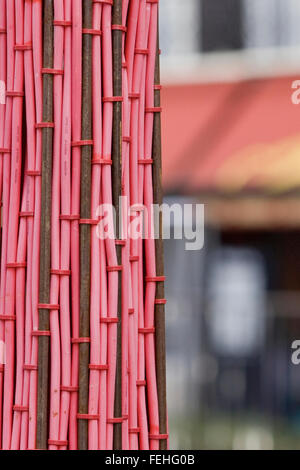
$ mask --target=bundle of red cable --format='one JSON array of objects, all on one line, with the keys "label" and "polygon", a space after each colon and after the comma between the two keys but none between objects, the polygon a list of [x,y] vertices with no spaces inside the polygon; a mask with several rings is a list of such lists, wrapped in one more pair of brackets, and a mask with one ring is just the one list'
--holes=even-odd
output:
[{"label": "bundle of red cable", "polygon": [[[2,227],[1,244],[0,311],[0,440],[2,449],[25,450],[39,448],[39,381],[42,376],[39,357],[43,336],[49,339],[49,355],[48,400],[46,418],[47,448],[57,450],[80,448],[78,420],[87,423],[87,448],[103,450],[115,448],[117,426],[121,434],[121,449],[159,449],[162,441],[167,441],[167,435],[162,432],[157,377],[157,364],[155,340],[155,305],[164,305],[165,299],[157,299],[156,291],[158,282],[163,282],[156,269],[155,237],[128,237],[126,213],[130,213],[129,226],[139,226],[142,211],[151,214],[153,201],[153,133],[156,114],[160,109],[155,104],[155,73],[157,54],[158,0],[38,0],[0,0],[0,91],[5,90],[4,97],[0,96],[0,183]],[[113,147],[116,104],[121,106],[122,127],[120,188],[123,237],[100,236],[101,207],[108,207],[114,203],[114,170]],[[49,303],[41,305],[41,282],[40,261],[44,254],[40,249],[46,217],[43,196],[43,159],[44,135],[51,135],[51,210],[48,223],[51,236],[49,275]],[[81,337],[82,271],[82,225],[90,227],[90,273],[87,287],[90,297],[89,322],[89,337]],[[92,138],[87,140],[83,134],[85,65],[84,35],[89,36],[92,46],[91,62]],[[82,217],[82,147],[91,148],[90,176],[90,219]],[[81,363],[80,346],[87,345],[89,353],[87,401],[86,413],[80,412]],[[52,32],[53,66],[45,69],[45,29],[43,8],[53,9]],[[122,96],[116,96],[114,86],[115,73],[114,31],[122,38],[119,69],[121,73]],[[51,77],[53,122],[45,121],[46,88],[44,74]],[[39,310],[48,311],[49,330],[41,330]],[[86,29],[84,22],[84,7],[92,10],[92,24]],[[121,23],[114,25],[114,10],[121,6]],[[121,413],[116,415],[117,387],[120,387]]]}]

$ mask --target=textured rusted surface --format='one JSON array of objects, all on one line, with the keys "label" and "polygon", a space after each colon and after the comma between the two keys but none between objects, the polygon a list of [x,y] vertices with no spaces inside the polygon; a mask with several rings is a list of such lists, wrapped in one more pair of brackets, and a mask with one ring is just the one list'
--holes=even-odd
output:
[{"label": "textured rusted surface", "polygon": [[[155,325],[156,337],[155,341],[156,357],[156,367],[158,394],[159,410],[159,418],[160,434],[163,435],[167,434],[167,414],[166,391],[166,358],[165,335],[165,304],[155,304]],[[154,113],[154,120],[153,143],[153,180],[154,204],[162,204],[163,198],[161,171],[162,166],[161,161],[161,117],[160,113]],[[164,276],[164,253],[162,235],[162,215],[160,212],[159,229],[159,238],[155,241],[156,261],[156,268],[157,276]],[[157,54],[155,74],[155,85],[160,85],[160,77],[159,50],[157,50]],[[163,282],[158,282],[156,290],[156,299],[164,299],[165,291]],[[156,88],[155,93],[154,107],[161,107],[160,90]],[[160,440],[160,450],[167,450],[167,439]]]},{"label": "textured rusted surface", "polygon": [[[91,226],[83,223],[80,227],[80,329],[80,337],[89,337],[90,331],[90,264],[91,236]],[[82,140],[92,140],[92,36],[89,34],[83,34],[82,65]],[[81,219],[91,219],[91,169],[92,149],[91,145],[82,146],[81,155],[81,184],[80,207]],[[79,414],[88,414],[89,381],[89,365],[90,347],[89,343],[80,343],[79,348],[79,391],[78,410]],[[78,419],[78,450],[88,450],[88,420]],[[83,28],[92,29],[93,7],[93,0],[83,0]]]},{"label": "textured rusted surface", "polygon": [[[116,210],[117,217],[116,224],[117,229],[116,238],[120,238],[119,227],[119,219],[120,215],[119,206],[119,198],[121,195],[121,177],[122,155],[122,102],[114,102],[113,123],[112,158],[113,163],[112,170],[113,203]],[[117,326],[117,359],[116,370],[115,393],[114,416],[117,418],[122,417],[122,317],[122,271],[119,271],[118,294],[118,316],[119,322]],[[118,30],[113,30],[113,88],[114,96],[122,96],[122,31]],[[122,0],[115,0],[113,7],[113,25],[122,25]],[[114,426],[114,438],[113,443],[114,449],[122,449],[122,424],[117,422]],[[118,265],[122,264],[121,246],[117,246]]]},{"label": "textured rusted surface", "polygon": [[[51,196],[53,141],[53,128],[42,128],[42,179],[41,212],[40,251],[39,301],[42,304],[49,304],[50,294],[51,233]],[[37,439],[36,444],[38,449],[47,449],[48,405],[48,388],[49,344],[50,341],[48,336],[41,336],[38,340],[38,369],[37,424]],[[53,0],[44,0],[44,23],[43,46],[43,68],[53,68]],[[53,122],[53,76],[50,74],[43,74],[43,122]],[[49,320],[49,310],[39,310],[39,330],[46,331],[50,329]]]}]

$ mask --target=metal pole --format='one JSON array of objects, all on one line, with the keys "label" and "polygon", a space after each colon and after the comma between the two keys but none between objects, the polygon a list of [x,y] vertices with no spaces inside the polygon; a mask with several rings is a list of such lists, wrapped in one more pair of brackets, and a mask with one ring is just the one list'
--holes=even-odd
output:
[{"label": "metal pole", "polygon": [[[92,35],[83,31],[83,39],[82,58],[83,62],[82,71],[82,141],[80,142],[81,150],[81,174],[80,213],[81,217],[80,232],[80,319],[79,332],[80,336],[79,353],[79,390],[78,411],[79,415],[84,415],[88,413],[89,381],[89,365],[90,347],[89,343],[90,325],[90,274],[91,226],[89,222],[91,215],[91,171],[92,149]],[[88,450],[88,420],[79,416],[78,425],[78,450]],[[83,29],[91,29],[93,16],[93,0],[83,0]]]},{"label": "metal pole", "polygon": [[[116,212],[116,239],[118,240],[121,234],[119,230],[120,220],[120,206],[119,201],[122,191],[121,177],[122,173],[122,101],[116,101],[113,105],[113,127],[112,150],[112,180],[113,202]],[[122,0],[115,0],[112,13],[113,27],[112,35],[113,45],[113,92],[115,97],[122,97],[122,29],[118,28],[122,23]],[[118,311],[117,313],[119,321],[117,327],[117,357],[116,372],[115,391],[114,418],[122,418],[122,322],[122,271],[119,271],[118,282]],[[113,448],[118,450],[122,449],[122,421],[118,419],[114,426]],[[117,253],[118,265],[122,265],[122,246],[117,244],[116,247]]]},{"label": "metal pole", "polygon": [[[159,430],[161,436],[167,435],[167,412],[166,389],[166,357],[165,334],[165,305],[164,294],[165,296],[164,282],[158,282],[156,290],[155,317],[155,331],[156,369],[159,407]],[[153,178],[154,204],[162,204],[163,200],[163,196],[161,176],[162,169],[161,158],[161,117],[160,113],[154,113],[154,119],[153,142]],[[162,215],[160,212],[159,229],[159,238],[155,241],[156,261],[156,270],[157,276],[164,276],[164,253],[162,235]],[[157,52],[155,74],[155,91],[154,106],[159,108],[161,104],[160,101],[160,75],[159,52],[159,38],[157,44]],[[160,440],[160,450],[167,450],[167,438]]]},{"label": "metal pole", "polygon": [[[49,304],[50,298],[50,274],[51,252],[51,203],[52,181],[53,134],[53,128],[49,127],[42,128],[42,178],[41,203],[40,257],[39,296],[39,304]],[[49,346],[50,340],[47,333],[50,329],[49,314],[49,309],[39,309],[39,329],[42,333],[38,338],[38,362],[37,417],[37,434],[36,445],[38,449],[47,449],[48,407],[48,390]],[[53,0],[44,0],[44,23],[43,46],[43,68],[48,69],[52,69],[53,65],[54,44],[53,43],[53,23],[54,13]],[[43,78],[43,122],[53,123],[53,75],[50,73],[44,73]]]}]

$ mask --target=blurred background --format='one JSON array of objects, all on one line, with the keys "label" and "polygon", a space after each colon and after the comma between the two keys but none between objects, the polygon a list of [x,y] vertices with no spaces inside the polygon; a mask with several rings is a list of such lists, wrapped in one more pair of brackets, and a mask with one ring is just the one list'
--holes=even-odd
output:
[{"label": "blurred background", "polygon": [[168,305],[167,310],[168,392],[171,447],[178,449],[300,449],[300,366],[291,364],[292,342],[300,336],[300,106],[292,103],[293,82],[300,79],[300,0],[161,0],[160,5],[160,37],[162,53],[163,113],[163,181],[166,201],[205,203],[205,247],[200,251],[185,251],[185,241],[171,240],[165,242]]}]

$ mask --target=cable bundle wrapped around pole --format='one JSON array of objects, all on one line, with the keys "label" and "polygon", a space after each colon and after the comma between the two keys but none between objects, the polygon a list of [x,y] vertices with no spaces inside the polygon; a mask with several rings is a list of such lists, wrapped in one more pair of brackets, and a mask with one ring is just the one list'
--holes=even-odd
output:
[{"label": "cable bundle wrapped around pole", "polygon": [[159,223],[159,238],[155,239],[153,207],[162,203],[161,170],[161,141],[158,27],[158,0],[0,0],[0,185],[2,222],[0,284],[0,440],[2,449],[13,450],[47,449],[52,450],[164,450],[168,448],[166,389],[164,269],[161,217]]}]

